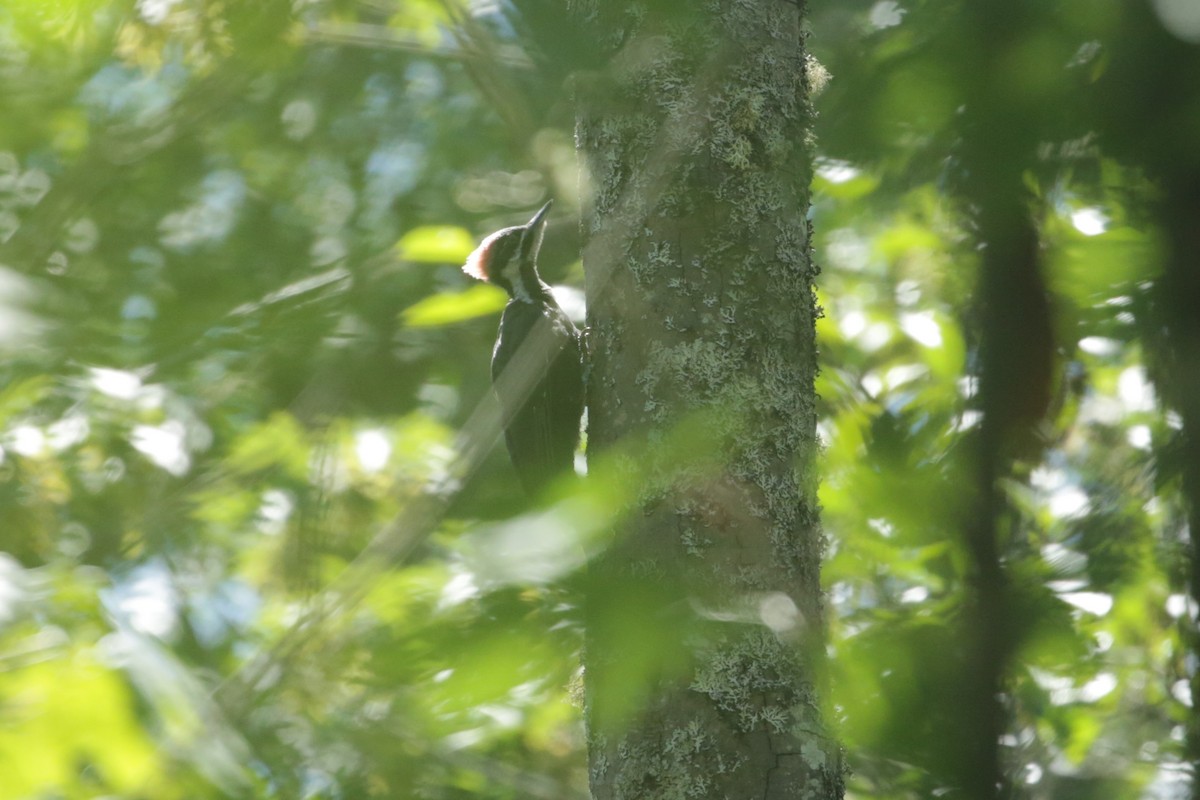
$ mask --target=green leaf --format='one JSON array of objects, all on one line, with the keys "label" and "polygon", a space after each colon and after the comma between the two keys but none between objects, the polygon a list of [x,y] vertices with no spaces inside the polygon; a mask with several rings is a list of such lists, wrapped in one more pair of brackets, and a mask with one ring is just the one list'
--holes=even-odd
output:
[{"label": "green leaf", "polygon": [[430,296],[407,308],[401,314],[402,323],[410,327],[432,327],[446,325],[495,313],[504,307],[506,300],[505,292],[491,285],[479,284],[461,292],[446,292]]},{"label": "green leaf", "polygon": [[456,226],[423,226],[414,229],[405,234],[396,245],[400,257],[408,261],[427,263],[462,263],[475,247],[474,239],[466,229]]},{"label": "green leaf", "polygon": [[857,200],[874,192],[881,185],[877,176],[848,169],[842,174],[835,173],[832,177],[827,173],[818,172],[813,181],[814,192],[844,201]]},{"label": "green leaf", "polygon": [[0,423],[4,423],[28,409],[35,407],[48,397],[53,387],[53,382],[50,376],[40,375],[18,381],[0,391]]},{"label": "green leaf", "polygon": [[[121,677],[77,651],[66,657],[5,673],[6,723],[0,733],[0,754],[11,756],[3,760],[5,779],[0,785],[0,798],[60,796],[79,785],[80,764],[89,764],[91,773],[100,775],[115,794],[135,793],[152,779],[155,768],[155,750],[135,713],[136,705]],[[72,797],[85,796],[82,790],[70,792]]]},{"label": "green leaf", "polygon": [[267,420],[246,433],[236,442],[229,457],[229,466],[239,473],[248,473],[280,467],[288,476],[301,481],[307,479],[310,449],[306,432],[292,415],[284,411],[277,411]]}]

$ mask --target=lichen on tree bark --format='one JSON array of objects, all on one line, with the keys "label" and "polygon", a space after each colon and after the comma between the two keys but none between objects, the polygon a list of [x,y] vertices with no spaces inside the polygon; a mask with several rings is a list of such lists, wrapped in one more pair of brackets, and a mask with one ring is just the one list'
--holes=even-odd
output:
[{"label": "lichen on tree bark", "polygon": [[636,475],[619,532],[590,575],[587,672],[592,791],[596,798],[722,797],[833,798],[842,796],[841,756],[822,724],[817,678],[823,645],[819,574],[822,545],[815,488],[815,276],[807,217],[810,166],[811,80],[800,5],[732,0],[691,3],[575,1],[571,13],[610,52],[605,70],[578,76],[577,144],[585,174],[584,234],[590,333],[589,460],[596,468]]}]

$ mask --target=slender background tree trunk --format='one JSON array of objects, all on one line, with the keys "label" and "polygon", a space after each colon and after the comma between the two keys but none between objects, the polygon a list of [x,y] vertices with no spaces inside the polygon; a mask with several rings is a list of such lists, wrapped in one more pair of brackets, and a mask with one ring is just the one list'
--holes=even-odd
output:
[{"label": "slender background tree trunk", "polygon": [[808,227],[810,88],[802,27],[803,8],[793,3],[724,1],[707,4],[575,2],[577,22],[614,55],[602,72],[580,77],[577,142],[585,167],[584,253],[591,333],[589,458],[594,474],[631,476],[625,521],[606,557],[592,570],[586,655],[592,792],[596,798],[720,797],[835,798],[843,795],[840,750],[824,731],[817,688],[823,637],[819,574],[822,544],[815,493],[815,303]]},{"label": "slender background tree trunk", "polygon": [[[1152,6],[1125,8],[1122,28],[1129,33],[1116,43],[1110,77],[1099,94],[1097,110],[1111,149],[1152,176],[1161,192],[1155,212],[1163,229],[1162,275],[1153,294],[1153,310],[1143,333],[1151,374],[1166,406],[1179,413],[1180,429],[1163,437],[1165,444],[1156,466],[1158,482],[1165,485],[1178,479],[1186,522],[1186,542],[1173,569],[1173,587],[1187,592],[1195,606],[1200,608],[1200,312],[1200,230],[1196,226],[1200,205],[1200,170],[1195,147],[1196,116],[1186,111],[1195,107],[1196,84],[1190,78],[1200,66],[1200,53],[1193,43],[1182,41],[1165,29]],[[1192,770],[1190,798],[1200,800],[1200,731],[1200,670],[1186,668],[1191,697],[1182,756]],[[1180,637],[1194,660],[1200,653],[1200,629],[1194,612],[1180,616]],[[1162,101],[1176,92],[1187,100]],[[1154,59],[1143,58],[1143,48],[1153,49]],[[1147,85],[1162,91],[1146,92]]]}]

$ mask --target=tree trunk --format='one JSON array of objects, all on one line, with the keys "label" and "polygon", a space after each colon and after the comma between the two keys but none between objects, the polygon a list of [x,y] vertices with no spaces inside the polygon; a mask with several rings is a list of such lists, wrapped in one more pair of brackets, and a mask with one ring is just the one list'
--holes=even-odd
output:
[{"label": "tree trunk", "polygon": [[783,1],[685,3],[575,0],[573,11],[580,25],[613,55],[602,72],[578,78],[577,144],[585,167],[584,252],[590,325],[589,458],[595,482],[615,473],[626,481],[623,522],[614,542],[590,574],[586,668],[592,792],[598,800],[701,797],[840,798],[843,792],[840,750],[824,730],[817,687],[823,643],[819,568],[822,546],[815,492],[815,305],[808,225],[810,91],[800,5]]}]

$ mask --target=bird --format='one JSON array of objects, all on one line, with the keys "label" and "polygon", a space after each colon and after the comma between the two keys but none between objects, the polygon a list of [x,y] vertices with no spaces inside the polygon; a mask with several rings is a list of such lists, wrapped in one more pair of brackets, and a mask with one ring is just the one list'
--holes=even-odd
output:
[{"label": "bird", "polygon": [[492,385],[501,409],[507,449],[514,469],[525,491],[536,498],[561,475],[572,474],[585,398],[583,352],[580,332],[559,305],[547,284],[542,281],[537,269],[537,258],[553,200],[549,200],[526,224],[502,229],[486,237],[468,257],[462,269],[468,275],[503,288],[509,298],[502,315],[491,360]]}]

